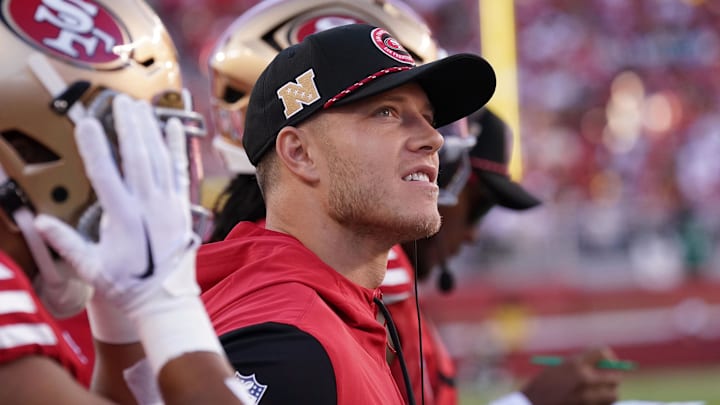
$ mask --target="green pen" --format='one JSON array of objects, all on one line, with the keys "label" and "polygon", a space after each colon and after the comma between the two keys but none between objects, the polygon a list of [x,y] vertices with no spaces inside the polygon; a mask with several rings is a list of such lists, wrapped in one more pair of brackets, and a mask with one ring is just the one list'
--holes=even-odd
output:
[{"label": "green pen", "polygon": [[[602,359],[595,365],[601,369],[610,369],[615,370],[630,371],[635,369],[636,365],[634,362],[625,360],[618,360]],[[547,366],[557,366],[563,363],[564,359],[558,356],[534,356],[530,359],[532,364]]]}]

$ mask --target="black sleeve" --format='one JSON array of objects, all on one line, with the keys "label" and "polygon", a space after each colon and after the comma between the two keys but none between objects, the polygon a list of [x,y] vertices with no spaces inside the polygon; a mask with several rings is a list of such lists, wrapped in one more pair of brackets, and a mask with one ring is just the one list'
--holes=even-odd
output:
[{"label": "black sleeve", "polygon": [[251,395],[260,399],[259,405],[302,404],[333,405],[337,403],[336,381],[333,368],[328,355],[322,346],[315,338],[293,326],[275,323],[264,323],[232,331],[221,336],[220,340],[231,363],[237,372],[236,376],[245,382]]}]

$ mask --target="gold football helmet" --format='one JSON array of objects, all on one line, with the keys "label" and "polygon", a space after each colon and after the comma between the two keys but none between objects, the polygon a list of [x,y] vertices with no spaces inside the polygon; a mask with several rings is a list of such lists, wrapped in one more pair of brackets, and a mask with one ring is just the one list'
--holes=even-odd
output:
[{"label": "gold football helmet", "polygon": [[[138,0],[117,1],[103,0],[5,0],[0,3],[0,52],[3,61],[0,65],[0,211],[0,250],[8,253],[31,275],[39,270],[45,280],[56,281],[58,263],[32,227],[33,213],[47,213],[77,227],[91,238],[99,218],[99,210],[91,187],[84,174],[83,163],[74,142],[74,120],[85,113],[96,114],[105,126],[109,137],[113,139],[110,104],[113,95],[120,92],[152,102],[161,121],[171,116],[179,116],[186,124],[188,134],[201,134],[204,128],[200,116],[190,110],[189,93],[183,90],[175,48],[163,24],[147,4]],[[66,303],[51,302],[49,306],[58,315],[68,315],[77,309]]]},{"label": "gold football helmet", "polygon": [[212,113],[215,130],[213,145],[222,157],[228,170],[233,173],[254,173],[254,168],[250,163],[242,146],[242,137],[244,125],[244,115],[253,85],[263,70],[280,50],[297,43],[309,34],[340,25],[363,22],[386,28],[410,52],[418,63],[424,63],[438,58],[438,48],[425,21],[407,5],[397,0],[272,0],[262,2],[248,10],[230,25],[220,37],[209,57]]}]

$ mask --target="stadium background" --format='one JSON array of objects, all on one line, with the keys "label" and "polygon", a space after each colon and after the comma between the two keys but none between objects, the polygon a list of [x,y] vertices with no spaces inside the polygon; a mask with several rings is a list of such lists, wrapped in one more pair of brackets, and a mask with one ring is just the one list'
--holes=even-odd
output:
[{"label": "stadium background", "polygon": [[[459,364],[463,403],[478,403],[509,390],[537,369],[527,361],[532,354],[566,354],[592,344],[610,344],[621,357],[638,362],[638,370],[628,374],[622,389],[623,399],[665,400],[702,400],[720,405],[720,323],[720,181],[720,1],[714,0],[477,0],[407,0],[427,20],[443,47],[451,53],[462,51],[482,53],[518,81],[517,104],[498,105],[498,113],[511,120],[522,142],[515,142],[513,175],[544,201],[544,206],[521,214],[495,209],[482,225],[481,237],[449,264],[457,276],[459,286],[449,297],[438,294],[433,284],[421,286],[421,296]],[[187,83],[193,92],[200,111],[209,116],[206,58],[215,40],[234,18],[257,2],[236,0],[151,0],[178,44]],[[225,174],[208,141],[203,144],[207,179],[219,186]],[[509,38],[518,64],[509,67],[487,53],[491,47],[506,46]],[[480,9],[496,9],[500,1],[512,14],[481,16]],[[498,38],[481,38],[481,32],[498,34]],[[218,188],[206,190],[206,202]]]}]

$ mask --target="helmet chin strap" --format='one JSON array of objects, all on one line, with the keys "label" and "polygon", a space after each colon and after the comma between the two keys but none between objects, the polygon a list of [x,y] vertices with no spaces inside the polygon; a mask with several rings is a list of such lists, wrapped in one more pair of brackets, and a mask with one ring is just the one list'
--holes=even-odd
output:
[{"label": "helmet chin strap", "polygon": [[[68,86],[49,62],[46,56],[40,53],[34,53],[28,57],[28,65],[32,71],[53,98],[57,97],[67,90]],[[76,126],[86,114],[85,110],[81,103],[74,103],[67,108],[66,114]]]},{"label": "helmet chin strap", "polygon": [[[64,318],[72,316],[82,311],[92,294],[91,287],[74,276],[69,268],[64,266],[65,262],[54,262],[48,248],[34,226],[34,215],[26,205],[18,208],[11,213],[12,218],[21,232],[40,273],[33,281],[34,286],[39,297],[51,314],[57,318]],[[0,165],[0,184],[6,183],[10,179]]]}]

